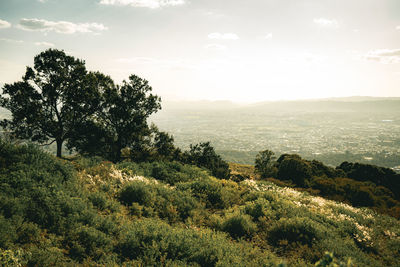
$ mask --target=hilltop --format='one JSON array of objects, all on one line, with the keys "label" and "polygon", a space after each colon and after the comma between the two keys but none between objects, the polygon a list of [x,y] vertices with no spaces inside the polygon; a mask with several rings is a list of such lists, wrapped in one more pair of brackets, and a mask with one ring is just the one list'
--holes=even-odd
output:
[{"label": "hilltop", "polygon": [[17,146],[1,141],[0,146],[0,221],[2,225],[0,235],[1,260],[17,266],[92,265],[112,266],[124,264],[128,266],[275,266],[282,263],[292,266],[310,266],[317,262],[321,266],[328,266],[330,261],[347,266],[395,266],[400,264],[400,225],[397,219],[376,213],[366,208],[358,208],[280,186],[268,181],[261,181],[245,176],[251,173],[251,166],[238,166],[231,172],[243,175],[241,181],[216,179],[205,169],[177,162],[163,161],[137,163],[128,161],[114,164],[97,157],[76,157],[68,159],[58,159],[32,146]]}]

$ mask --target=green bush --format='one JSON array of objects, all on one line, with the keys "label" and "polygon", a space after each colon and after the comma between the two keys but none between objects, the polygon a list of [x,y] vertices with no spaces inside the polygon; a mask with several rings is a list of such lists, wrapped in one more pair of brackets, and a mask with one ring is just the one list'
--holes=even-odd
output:
[{"label": "green bush", "polygon": [[177,162],[169,162],[164,161],[160,162],[150,162],[152,163],[144,162],[140,163],[128,162],[123,162],[118,164],[117,166],[119,169],[132,175],[141,175],[147,177],[153,177],[158,180],[165,182],[171,185],[174,185],[180,182],[186,182],[194,180],[200,178],[207,178],[208,176],[207,172],[197,167],[192,165],[184,164]]},{"label": "green bush", "polygon": [[123,204],[130,205],[135,202],[141,204],[139,205],[153,206],[154,204],[155,199],[155,195],[151,187],[144,182],[140,181],[136,181],[128,184],[123,187],[119,194],[119,199]]},{"label": "green bush", "polygon": [[119,199],[123,204],[131,206],[131,211],[133,215],[150,217],[154,216],[154,212],[161,218],[165,218],[172,222],[180,220],[184,220],[189,217],[192,211],[200,207],[199,202],[187,191],[175,190],[168,187],[163,184],[147,183],[140,181],[134,181],[125,185],[121,190],[119,194]]},{"label": "green bush", "polygon": [[277,178],[283,180],[290,180],[294,183],[298,185],[303,186],[306,184],[307,180],[311,178],[312,174],[312,170],[310,164],[297,155],[282,155],[280,159],[278,159],[279,164],[278,167],[278,171]]},{"label": "green bush", "polygon": [[282,218],[268,230],[268,239],[274,246],[289,245],[294,244],[292,245],[300,244],[310,246],[310,247],[316,242],[324,237],[324,232],[320,226],[311,220],[306,218]]},{"label": "green bush", "polygon": [[180,266],[190,265],[205,266],[273,266],[278,262],[271,254],[262,252],[248,244],[246,245],[232,242],[223,234],[213,232],[209,230],[201,229],[197,231],[193,229],[174,228],[162,222],[147,219],[136,222],[123,231],[118,247],[120,254],[125,258],[132,260],[141,260],[142,264],[146,266],[163,265],[167,262],[172,263],[174,262]]},{"label": "green bush", "polygon": [[234,238],[238,238],[245,237],[249,238],[256,232],[257,228],[256,224],[252,221],[249,215],[241,214],[237,214],[227,218],[223,223],[222,226],[222,231],[224,231],[228,233]]},{"label": "green bush", "polygon": [[86,226],[80,226],[79,228],[75,229],[73,233],[71,233],[71,245],[70,256],[75,259],[81,261],[87,257],[89,257],[97,262],[102,256],[109,254],[112,248],[111,245],[112,239],[104,233],[92,227]]}]

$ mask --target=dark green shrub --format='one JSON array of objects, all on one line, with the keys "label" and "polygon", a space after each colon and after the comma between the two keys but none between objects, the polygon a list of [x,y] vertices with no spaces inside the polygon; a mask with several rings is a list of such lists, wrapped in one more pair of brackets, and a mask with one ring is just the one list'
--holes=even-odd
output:
[{"label": "dark green shrub", "polygon": [[71,239],[75,241],[72,244],[71,256],[77,260],[81,261],[85,258],[89,257],[97,261],[111,251],[111,240],[109,236],[102,232],[92,227],[86,226],[82,226],[77,228],[72,235]]},{"label": "dark green shrub", "polygon": [[250,216],[243,214],[238,214],[227,218],[223,223],[222,226],[222,231],[228,232],[233,238],[249,237],[247,238],[249,238],[256,232],[257,228],[256,224],[251,220]]},{"label": "dark green shrub", "polygon": [[152,206],[154,203],[155,199],[155,195],[151,187],[144,182],[140,181],[136,181],[128,184],[123,187],[119,194],[119,199],[123,204],[130,205],[135,202],[140,204],[141,205]]},{"label": "dark green shrub", "polygon": [[193,195],[201,200],[205,203],[207,208],[223,208],[227,206],[223,199],[222,192],[222,185],[216,181],[209,179],[201,179],[186,185],[182,185],[181,188],[187,188],[191,189]]},{"label": "dark green shrub", "polygon": [[304,186],[311,177],[312,176],[312,172],[310,164],[306,161],[302,159],[297,155],[284,155],[277,161],[279,162],[277,178],[283,180],[290,180],[294,183],[300,186]]},{"label": "dark green shrub", "polygon": [[36,224],[29,222],[24,222],[19,228],[17,234],[18,234],[18,238],[17,242],[21,244],[34,243],[39,243],[41,236],[41,230]]},{"label": "dark green shrub", "polygon": [[5,249],[7,249],[12,246],[12,244],[16,241],[17,237],[16,229],[15,228],[11,221],[10,221],[6,219],[2,216],[0,214],[0,248]]},{"label": "dark green shrub", "polygon": [[28,261],[27,266],[31,267],[38,266],[48,267],[59,266],[78,265],[72,259],[64,255],[63,250],[59,248],[53,246],[49,246],[44,248],[34,247],[30,249],[30,256]]},{"label": "dark green shrub", "polygon": [[206,168],[211,171],[211,174],[216,177],[222,179],[228,179],[230,176],[229,164],[225,161],[216,153],[214,149],[209,142],[200,143],[195,145],[190,145],[190,150],[187,152],[185,152],[186,156],[186,161],[197,166]]},{"label": "dark green shrub", "polygon": [[299,244],[306,245],[311,247],[314,243],[324,237],[324,233],[321,226],[310,220],[306,218],[295,218],[297,217],[288,219],[284,218],[280,219],[277,223],[268,230],[268,239],[270,243],[276,246],[295,244],[297,243]]},{"label": "dark green shrub", "polygon": [[96,193],[91,193],[88,197],[88,198],[92,203],[92,204],[100,210],[105,210],[108,206],[108,200],[105,194],[100,192],[94,192]]},{"label": "dark green shrub", "polygon": [[268,202],[263,199],[260,198],[253,202],[246,205],[244,211],[247,214],[251,216],[254,220],[258,220],[259,218],[264,216],[267,215],[266,210],[267,205],[268,207]]},{"label": "dark green shrub", "polygon": [[[163,184],[147,183],[139,181],[134,181],[124,186],[119,193],[119,198],[122,203],[131,206],[131,211],[133,215],[140,216],[151,217],[158,214],[158,217],[167,219],[171,222],[174,222],[178,220],[184,220],[190,216],[192,210],[199,208],[200,206],[199,202],[193,197],[189,191],[176,190],[166,186]],[[137,202],[137,206],[133,204]]]}]

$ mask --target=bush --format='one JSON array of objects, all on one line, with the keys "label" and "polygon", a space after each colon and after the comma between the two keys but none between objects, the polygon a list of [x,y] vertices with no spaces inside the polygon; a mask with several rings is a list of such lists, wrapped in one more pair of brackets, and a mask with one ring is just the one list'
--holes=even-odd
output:
[{"label": "bush", "polygon": [[265,253],[251,246],[230,241],[224,234],[202,229],[197,230],[191,229],[174,228],[164,223],[158,221],[146,219],[136,222],[124,230],[121,236],[118,247],[121,255],[126,258],[132,260],[140,261],[145,266],[163,265],[167,262],[176,266],[271,266],[276,265],[277,261],[271,254]]},{"label": "bush", "polygon": [[311,166],[307,162],[303,160],[297,155],[285,155],[280,157],[282,159],[278,159],[279,164],[277,178],[283,180],[290,180],[294,183],[300,186],[304,186],[306,183],[306,181],[310,179],[312,175]]},{"label": "bush", "polygon": [[296,245],[297,244],[306,245],[310,247],[317,241],[322,239],[324,237],[324,233],[320,226],[314,222],[306,218],[297,218],[296,217],[288,219],[282,218],[273,226],[268,230],[268,238],[271,243],[275,246],[290,245]]},{"label": "bush", "polygon": [[139,181],[135,181],[128,184],[123,187],[119,194],[119,199],[122,203],[126,205],[130,205],[135,202],[141,205],[152,206],[153,206],[155,199],[155,195],[151,187],[144,182]]},{"label": "bush", "polygon": [[200,207],[200,205],[196,199],[191,196],[190,192],[171,189],[162,184],[146,184],[145,182],[135,181],[124,186],[119,193],[119,199],[123,204],[131,206],[131,211],[133,215],[150,217],[157,215],[161,218],[165,218],[172,222],[179,220],[184,220],[189,217],[192,211]]},{"label": "bush", "polygon": [[256,224],[251,220],[250,216],[246,215],[237,214],[227,218],[223,223],[222,226],[222,231],[228,232],[233,238],[238,238],[245,237],[249,238],[256,232],[257,228]]},{"label": "bush", "polygon": [[147,177],[153,177],[158,180],[165,182],[171,185],[174,185],[180,182],[186,182],[194,180],[200,178],[205,178],[209,175],[203,170],[197,167],[192,165],[184,164],[177,162],[163,162],[154,162],[148,163],[144,162],[140,163],[128,162],[122,162],[117,165],[119,169],[132,175],[141,175]]},{"label": "bush", "polygon": [[202,167],[206,168],[211,171],[211,174],[216,177],[222,179],[227,179],[230,177],[230,173],[229,164],[225,161],[216,153],[214,149],[210,144],[210,142],[201,143],[194,145],[190,145],[190,151],[186,152],[186,160],[190,163]]},{"label": "bush", "polygon": [[238,187],[237,183],[230,181],[222,180],[218,180],[214,178],[208,178],[206,179],[201,179],[194,181],[190,183],[180,184],[177,185],[177,188],[183,191],[190,190],[194,196],[201,200],[204,204],[205,202],[207,208],[221,209],[229,207],[235,204],[240,204],[243,200],[242,195],[247,192],[242,190],[244,189]]}]

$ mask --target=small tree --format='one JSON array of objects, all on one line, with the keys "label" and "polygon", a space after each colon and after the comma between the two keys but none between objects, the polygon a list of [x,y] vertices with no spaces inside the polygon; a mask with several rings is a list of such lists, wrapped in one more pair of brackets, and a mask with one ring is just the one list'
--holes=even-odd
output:
[{"label": "small tree", "polygon": [[57,147],[57,157],[62,157],[62,146],[65,140],[68,140],[75,129],[79,125],[97,110],[99,102],[99,96],[97,88],[90,82],[91,80],[87,74],[84,61],[68,56],[62,51],[53,49],[49,49],[41,53],[34,58],[34,68],[28,67],[22,81],[4,85],[2,94],[0,97],[0,106],[10,110],[12,114],[12,120],[5,119],[1,122],[1,126],[14,132],[17,137],[23,139],[29,139],[43,144],[50,141],[50,144],[56,141]]},{"label": "small tree", "polygon": [[271,177],[275,177],[277,172],[277,169],[274,164],[275,164],[276,157],[274,156],[274,152],[273,152],[269,150],[263,150],[265,151],[261,151],[256,155],[255,162],[255,171],[263,178]]},{"label": "small tree", "polygon": [[158,157],[170,159],[173,158],[176,150],[177,149],[174,144],[174,137],[166,132],[160,131],[157,128],[155,132],[154,143],[154,147],[158,156]]},{"label": "small tree", "polygon": [[229,164],[222,159],[215,151],[213,147],[210,145],[210,141],[194,145],[190,145],[190,152],[185,152],[188,159],[189,163],[196,165],[200,167],[204,167],[210,170],[213,175],[218,178],[224,179],[228,179],[230,176]]}]

